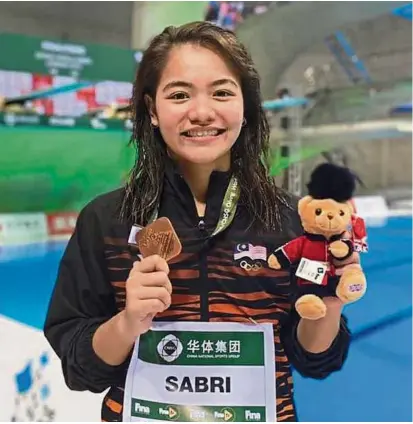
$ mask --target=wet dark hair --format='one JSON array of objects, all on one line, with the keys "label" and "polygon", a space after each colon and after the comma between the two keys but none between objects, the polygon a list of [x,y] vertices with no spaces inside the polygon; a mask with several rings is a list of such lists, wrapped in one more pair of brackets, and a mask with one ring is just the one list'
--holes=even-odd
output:
[{"label": "wet dark hair", "polygon": [[131,104],[133,127],[131,142],[136,146],[137,160],[132,170],[129,181],[126,185],[121,212],[123,217],[141,225],[146,225],[158,203],[161,195],[167,156],[166,146],[158,129],[152,126],[148,107],[144,97],[149,96],[154,100],[159,82],[172,48],[184,44],[193,44],[207,48],[218,54],[229,64],[240,80],[244,103],[244,116],[246,120],[238,139],[232,148],[231,157],[231,167],[241,186],[241,195],[240,202],[245,205],[252,219],[251,224],[256,223],[264,230],[280,229],[280,203],[288,204],[286,197],[276,186],[274,180],[270,177],[266,166],[268,162],[270,129],[264,112],[261,105],[260,80],[251,58],[244,46],[239,42],[233,32],[221,28],[208,22],[194,22],[178,27],[168,27],[153,39],[143,56],[134,83]]}]

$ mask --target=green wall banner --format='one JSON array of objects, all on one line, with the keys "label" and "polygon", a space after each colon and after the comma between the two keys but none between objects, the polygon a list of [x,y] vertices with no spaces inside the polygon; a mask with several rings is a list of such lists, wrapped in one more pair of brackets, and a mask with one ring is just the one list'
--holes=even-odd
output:
[{"label": "green wall banner", "polygon": [[128,119],[108,119],[84,117],[67,117],[39,115],[35,114],[11,113],[0,113],[0,126],[4,125],[8,127],[19,127],[23,126],[40,127],[70,128],[104,130],[132,130],[132,122]]},{"label": "green wall banner", "polygon": [[42,212],[51,213],[59,211],[70,211],[77,212],[96,196],[122,186],[127,179],[136,157],[134,149],[128,145],[131,133],[122,129],[100,130],[76,127],[72,128],[36,125],[19,126],[15,127],[0,125],[0,213],[31,212]]},{"label": "green wall banner", "polygon": [[142,55],[142,51],[125,49],[108,45],[89,44],[61,41],[8,33],[0,33],[0,69],[5,70],[27,72],[44,75],[70,76],[81,80],[98,81],[106,80],[117,81],[132,81],[138,64]]}]

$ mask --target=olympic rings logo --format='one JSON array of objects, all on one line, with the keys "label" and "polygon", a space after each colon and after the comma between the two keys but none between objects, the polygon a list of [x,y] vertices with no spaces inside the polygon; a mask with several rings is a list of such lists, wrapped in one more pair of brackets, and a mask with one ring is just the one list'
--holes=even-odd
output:
[{"label": "olympic rings logo", "polygon": [[243,260],[240,264],[241,268],[245,269],[248,272],[256,272],[263,268],[263,267],[261,263],[255,263],[252,265],[247,262],[248,261]]}]

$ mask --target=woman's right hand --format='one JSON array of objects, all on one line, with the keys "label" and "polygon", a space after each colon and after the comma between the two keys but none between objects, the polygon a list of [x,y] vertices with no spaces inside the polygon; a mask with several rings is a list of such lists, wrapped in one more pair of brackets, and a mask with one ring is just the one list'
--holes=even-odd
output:
[{"label": "woman's right hand", "polygon": [[169,272],[169,267],[166,261],[158,255],[152,255],[134,263],[133,267],[126,282],[126,306],[123,314],[124,328],[130,338],[135,339],[140,335],[148,331],[155,315],[164,311],[170,306],[171,302],[172,286],[168,276]]}]

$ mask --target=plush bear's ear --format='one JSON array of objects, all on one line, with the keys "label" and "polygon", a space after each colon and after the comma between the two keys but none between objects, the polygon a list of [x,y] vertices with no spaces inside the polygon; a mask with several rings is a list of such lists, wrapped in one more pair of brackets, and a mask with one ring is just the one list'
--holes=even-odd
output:
[{"label": "plush bear's ear", "polygon": [[305,196],[298,201],[298,212],[301,217],[303,213],[305,208],[313,199],[313,197],[309,195],[308,195],[306,196]]},{"label": "plush bear's ear", "polygon": [[346,202],[346,203],[350,210],[351,215],[352,214],[356,214],[357,212],[354,200],[352,199],[351,199]]}]

